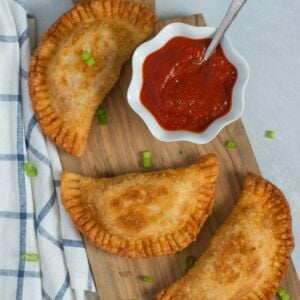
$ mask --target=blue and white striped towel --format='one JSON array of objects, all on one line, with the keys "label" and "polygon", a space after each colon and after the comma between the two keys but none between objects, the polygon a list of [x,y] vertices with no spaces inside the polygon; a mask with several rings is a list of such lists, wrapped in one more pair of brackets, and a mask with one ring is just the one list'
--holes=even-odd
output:
[{"label": "blue and white striped towel", "polygon": [[[0,299],[64,299],[83,298],[84,290],[96,291],[94,286],[84,246],[80,235],[74,228],[60,201],[59,181],[61,170],[61,164],[55,147],[45,139],[37,123],[31,107],[27,85],[28,69],[30,54],[28,22],[26,12],[20,4],[13,0],[0,0],[0,7],[0,178]],[[29,178],[23,170],[23,163],[29,161],[37,167],[38,177]],[[37,262],[22,261],[21,254],[29,252],[39,254],[40,258]]]}]

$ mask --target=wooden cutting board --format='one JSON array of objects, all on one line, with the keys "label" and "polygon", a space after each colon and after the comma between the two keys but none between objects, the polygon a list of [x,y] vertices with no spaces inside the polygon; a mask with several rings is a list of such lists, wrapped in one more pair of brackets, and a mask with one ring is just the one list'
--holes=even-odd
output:
[{"label": "wooden cutting board", "polygon": [[[218,186],[217,198],[213,213],[209,218],[198,237],[197,241],[190,245],[182,254],[143,260],[139,259],[131,260],[112,255],[96,248],[85,239],[85,243],[99,296],[103,300],[116,300],[153,299],[156,293],[180,277],[185,273],[185,262],[188,255],[200,256],[218,226],[227,218],[239,197],[246,172],[250,171],[261,174],[241,120],[239,120],[222,130],[220,134],[210,143],[205,145],[198,145],[187,142],[164,143],[157,140],[153,137],[143,122],[129,107],[126,95],[128,86],[131,79],[131,62],[128,62],[124,67],[119,81],[107,97],[104,103],[107,112],[108,120],[108,126],[100,126],[95,119],[85,154],[80,160],[60,151],[60,156],[65,170],[73,171],[88,176],[113,176],[135,171],[144,171],[140,164],[140,151],[151,150],[153,157],[153,165],[155,170],[171,167],[185,166],[194,162],[202,155],[213,152],[217,154],[221,162],[221,171]],[[283,284],[290,293],[293,300],[300,299],[300,285],[294,267],[291,261],[288,274]],[[162,21],[157,24],[156,30],[158,31],[167,24],[178,21],[200,26],[206,23],[201,15],[191,16]],[[227,149],[224,145],[226,140],[235,140],[238,145],[238,149]],[[140,278],[145,275],[152,275],[156,282],[152,284],[144,283]],[[147,1],[149,5],[154,4]]]}]

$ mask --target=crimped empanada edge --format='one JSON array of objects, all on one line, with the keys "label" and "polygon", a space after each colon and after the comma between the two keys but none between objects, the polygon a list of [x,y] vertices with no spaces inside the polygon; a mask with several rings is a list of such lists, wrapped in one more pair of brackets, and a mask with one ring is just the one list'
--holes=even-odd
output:
[{"label": "crimped empanada edge", "polygon": [[[203,206],[200,211],[200,202],[196,210],[185,224],[172,233],[156,238],[149,238],[142,240],[127,241],[110,233],[102,227],[100,222],[83,203],[84,199],[81,198],[80,187],[80,182],[83,177],[77,174],[68,172],[64,172],[61,179],[62,203],[70,215],[74,223],[81,233],[89,239],[95,246],[115,254],[129,258],[145,258],[149,257],[173,254],[187,247],[196,237],[212,210],[216,194],[216,185],[217,177],[219,172],[218,167],[218,161],[215,155],[208,155],[201,158],[199,162],[186,168],[193,168],[197,167],[206,173],[208,183],[213,183],[210,191],[206,191],[206,204],[203,213]],[[89,180],[94,181],[91,177]]]},{"label": "crimped empanada edge", "polygon": [[288,202],[283,193],[279,188],[267,180],[250,172],[247,175],[244,186],[244,191],[254,194],[256,198],[262,201],[262,206],[265,212],[265,215],[271,218],[273,226],[272,227],[275,239],[280,242],[275,255],[272,259],[272,266],[277,271],[273,273],[271,278],[267,278],[255,290],[253,294],[268,298],[274,296],[281,281],[287,273],[291,254],[294,247],[294,240],[292,230],[292,222],[290,210]]},{"label": "crimped empanada edge", "polygon": [[93,1],[87,1],[74,7],[59,18],[48,30],[44,35],[41,42],[32,57],[29,70],[29,92],[34,112],[44,133],[48,136],[53,143],[67,152],[75,156],[80,157],[84,153],[88,138],[88,134],[81,134],[75,127],[69,126],[55,110],[52,105],[48,92],[47,73],[48,64],[52,57],[58,44],[67,36],[71,33],[78,24],[108,17],[121,19],[138,28],[146,37],[151,35],[154,29],[155,17],[154,13],[141,3],[124,2],[117,0],[99,1],[95,0]]}]

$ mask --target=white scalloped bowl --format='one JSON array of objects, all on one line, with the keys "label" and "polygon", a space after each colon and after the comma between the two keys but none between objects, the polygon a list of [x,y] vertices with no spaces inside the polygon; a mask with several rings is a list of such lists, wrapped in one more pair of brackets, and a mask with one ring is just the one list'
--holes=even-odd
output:
[{"label": "white scalloped bowl", "polygon": [[198,133],[182,130],[166,130],[162,128],[150,111],[143,105],[140,99],[140,95],[143,81],[143,64],[148,55],[161,48],[173,37],[181,36],[194,39],[209,38],[214,34],[216,28],[210,27],[198,27],[181,23],[172,23],[163,28],[155,37],[139,46],[134,52],[132,60],[132,79],[128,89],[127,95],[129,104],[134,111],[142,118],[153,135],[158,139],[165,142],[180,141],[188,141],[200,144],[204,144],[209,142],[227,125],[241,117],[244,109],[244,99],[245,89],[249,76],[249,68],[247,63],[243,57],[237,51],[226,36],[222,40],[221,45],[226,56],[237,69],[238,73],[238,77],[233,89],[232,98],[232,105],[230,111],[223,116],[215,120],[202,132]]}]

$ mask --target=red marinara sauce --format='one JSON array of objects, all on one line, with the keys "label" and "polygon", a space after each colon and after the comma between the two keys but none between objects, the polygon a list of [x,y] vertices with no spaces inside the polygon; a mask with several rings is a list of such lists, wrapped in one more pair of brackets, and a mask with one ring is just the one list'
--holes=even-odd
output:
[{"label": "red marinara sauce", "polygon": [[200,64],[202,59],[211,39],[193,39],[181,37],[175,37],[168,41],[163,47],[149,55],[146,59],[143,65],[143,83],[140,97],[143,104],[154,116],[161,126],[167,130],[185,130],[195,132],[202,132],[216,119],[226,114],[231,109],[232,95],[232,91],[237,78],[237,70],[226,57],[220,45],[211,57],[207,62]]}]

